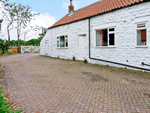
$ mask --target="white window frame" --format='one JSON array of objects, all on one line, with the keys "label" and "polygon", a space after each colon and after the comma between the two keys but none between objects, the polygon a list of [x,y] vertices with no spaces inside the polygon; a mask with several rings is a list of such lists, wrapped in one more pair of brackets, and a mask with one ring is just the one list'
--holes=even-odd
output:
[{"label": "white window frame", "polygon": [[[115,32],[116,28],[114,27],[109,27],[107,28],[95,29],[95,47],[115,47],[116,43],[116,39],[115,36],[116,38],[115,34],[117,34]],[[108,46],[97,46],[96,43],[96,39],[97,41],[96,36],[96,31],[99,30],[104,30],[102,29],[107,29],[108,33],[107,34]],[[114,45],[109,45],[109,34],[114,34]],[[114,31],[109,31],[109,29],[114,29]]]},{"label": "white window frame", "polygon": [[[68,39],[68,35],[62,35],[60,36],[56,36],[59,37],[59,39],[56,40],[59,41],[59,47],[57,47],[57,41],[56,43],[56,47],[59,48],[69,48],[67,47],[66,46],[66,40]],[[62,36],[66,37],[65,38],[65,47],[60,47],[60,38]],[[68,45],[69,47],[69,42]]]},{"label": "white window frame", "polygon": [[[147,23],[145,22],[139,22],[137,23],[136,24],[136,46],[137,48],[144,47],[148,47],[148,36]],[[137,31],[140,30],[146,30],[146,45],[137,45]],[[138,24],[145,24],[145,27],[138,28],[138,26],[137,28]]]}]

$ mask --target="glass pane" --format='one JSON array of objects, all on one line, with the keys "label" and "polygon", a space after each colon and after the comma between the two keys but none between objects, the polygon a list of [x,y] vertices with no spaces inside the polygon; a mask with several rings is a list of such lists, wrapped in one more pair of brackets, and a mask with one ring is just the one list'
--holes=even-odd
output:
[{"label": "glass pane", "polygon": [[115,29],[114,28],[110,28],[109,31],[114,31]]},{"label": "glass pane", "polygon": [[107,29],[103,29],[105,30],[101,30],[103,31],[102,40],[102,45],[104,46],[108,46],[108,34],[107,36],[108,32]]},{"label": "glass pane", "polygon": [[104,30],[96,30],[96,46],[108,46],[108,44],[107,37],[108,39],[107,35],[108,31],[107,33],[107,29],[102,29]]},{"label": "glass pane", "polygon": [[66,39],[66,47],[68,47],[68,39]]},{"label": "glass pane", "polygon": [[147,43],[146,42],[147,38],[146,33],[146,29],[144,30],[137,30],[137,45],[146,45]]},{"label": "glass pane", "polygon": [[68,42],[66,42],[66,47],[68,47]]},{"label": "glass pane", "polygon": [[114,34],[109,34],[109,45],[115,45],[115,41]]},{"label": "glass pane", "polygon": [[59,47],[59,40],[57,40],[57,47]]},{"label": "glass pane", "polygon": [[137,24],[137,28],[146,27],[145,24],[146,23],[140,23],[142,24]]},{"label": "glass pane", "polygon": [[65,37],[64,36],[60,36],[60,47],[65,47]]},{"label": "glass pane", "polygon": [[97,30],[96,33],[96,46],[102,46],[102,37],[101,30]]}]

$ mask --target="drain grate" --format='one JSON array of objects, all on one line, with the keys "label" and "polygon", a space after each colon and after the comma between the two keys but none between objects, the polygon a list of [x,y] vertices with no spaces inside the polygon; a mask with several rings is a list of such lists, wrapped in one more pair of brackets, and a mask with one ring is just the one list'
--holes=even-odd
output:
[{"label": "drain grate", "polygon": [[148,93],[143,93],[146,97],[147,95],[149,99],[150,98],[150,94]]},{"label": "drain grate", "polygon": [[86,76],[91,77],[91,81],[95,82],[98,81],[102,80],[106,82],[108,82],[110,81],[106,78],[105,78],[99,74],[92,74],[92,72],[82,72],[83,75],[88,75]]},{"label": "drain grate", "polygon": [[122,78],[124,79],[128,81],[130,80],[127,78]]},{"label": "drain grate", "polygon": [[82,72],[83,75],[90,74],[92,74],[92,72]]},{"label": "drain grate", "polygon": [[144,82],[137,82],[140,84],[144,84]]}]

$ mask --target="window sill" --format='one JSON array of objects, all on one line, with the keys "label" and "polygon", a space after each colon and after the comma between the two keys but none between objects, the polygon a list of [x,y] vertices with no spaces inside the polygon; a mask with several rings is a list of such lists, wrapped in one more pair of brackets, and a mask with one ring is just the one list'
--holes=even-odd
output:
[{"label": "window sill", "polygon": [[57,49],[68,49],[68,47],[57,47]]},{"label": "window sill", "polygon": [[148,48],[148,46],[136,46],[136,48]]},{"label": "window sill", "polygon": [[97,46],[94,48],[116,48],[116,46]]}]

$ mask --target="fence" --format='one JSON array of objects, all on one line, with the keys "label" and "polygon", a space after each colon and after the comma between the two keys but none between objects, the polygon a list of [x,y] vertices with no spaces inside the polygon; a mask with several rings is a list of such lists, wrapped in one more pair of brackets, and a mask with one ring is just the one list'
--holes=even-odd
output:
[{"label": "fence", "polygon": [[40,46],[21,46],[21,53],[39,53],[40,51]]}]

